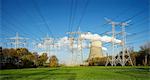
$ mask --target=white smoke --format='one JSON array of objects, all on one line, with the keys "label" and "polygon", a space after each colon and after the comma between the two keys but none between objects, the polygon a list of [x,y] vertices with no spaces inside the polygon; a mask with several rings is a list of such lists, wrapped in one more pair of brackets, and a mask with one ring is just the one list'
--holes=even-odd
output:
[{"label": "white smoke", "polygon": [[91,40],[100,40],[102,38],[97,34],[92,34],[89,32],[86,34],[81,34],[81,38]]},{"label": "white smoke", "polygon": [[47,39],[46,39],[39,43],[37,45],[38,48],[46,48],[48,46],[52,47],[53,39],[51,38]]},{"label": "white smoke", "polygon": [[37,46],[39,48],[44,48],[44,44],[43,46],[40,42]]},{"label": "white smoke", "polygon": [[59,39],[57,43],[58,43],[60,47],[68,45],[70,43],[69,38],[65,36],[65,37]]},{"label": "white smoke", "polygon": [[[81,38],[91,40],[99,40],[105,42],[112,42],[112,37],[108,36],[104,35],[106,36],[101,36],[98,34],[93,34],[89,32],[86,34],[81,34]],[[121,43],[121,40],[118,39],[114,39],[114,42],[117,43]]]},{"label": "white smoke", "polygon": [[107,51],[107,48],[106,47],[102,47],[102,50]]}]

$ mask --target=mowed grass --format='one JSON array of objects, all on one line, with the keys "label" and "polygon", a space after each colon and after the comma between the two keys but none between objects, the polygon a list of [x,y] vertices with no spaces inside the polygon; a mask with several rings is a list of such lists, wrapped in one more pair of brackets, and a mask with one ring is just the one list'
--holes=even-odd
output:
[{"label": "mowed grass", "polygon": [[36,68],[20,69],[2,70],[0,70],[0,80],[150,80],[150,70],[149,66],[145,67],[123,67],[119,66],[115,67],[110,66],[108,67],[100,66],[90,67],[86,66],[88,67],[68,67],[50,68]]}]

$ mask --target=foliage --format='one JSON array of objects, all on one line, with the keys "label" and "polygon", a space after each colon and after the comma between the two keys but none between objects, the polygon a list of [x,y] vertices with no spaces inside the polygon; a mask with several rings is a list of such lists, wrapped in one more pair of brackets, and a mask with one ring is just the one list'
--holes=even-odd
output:
[{"label": "foliage", "polygon": [[43,53],[43,54],[39,56],[38,61],[39,66],[43,66],[43,65],[47,60],[48,58],[46,53]]},{"label": "foliage", "polygon": [[145,43],[142,47],[141,45],[140,50],[138,53],[137,62],[140,62],[136,64],[139,65],[150,65],[150,42],[147,42],[149,43]]},{"label": "foliage", "polygon": [[34,67],[43,66],[43,65],[46,61],[48,58],[46,53],[44,53],[41,55],[40,56],[36,53],[32,53],[27,50],[29,49],[23,48],[12,49],[14,48],[7,49],[7,48],[2,49],[1,47],[0,58],[0,69],[16,68],[23,68]]},{"label": "foliage", "polygon": [[149,65],[150,65],[150,42],[146,43],[144,45],[140,46],[140,50],[137,52],[136,52],[132,50],[130,53],[133,64],[137,66],[146,65],[144,66]]},{"label": "foliage", "polygon": [[107,58],[106,57],[102,57],[102,58],[97,57],[95,58],[91,58],[93,59],[89,60],[89,66],[104,66],[106,62]]},{"label": "foliage", "polygon": [[56,56],[54,55],[52,56],[51,56],[49,60],[50,64],[50,67],[57,67],[58,65],[58,60]]},{"label": "foliage", "polygon": [[133,65],[137,65],[137,62],[138,52],[136,52],[132,51],[130,54],[130,56],[132,60]]}]

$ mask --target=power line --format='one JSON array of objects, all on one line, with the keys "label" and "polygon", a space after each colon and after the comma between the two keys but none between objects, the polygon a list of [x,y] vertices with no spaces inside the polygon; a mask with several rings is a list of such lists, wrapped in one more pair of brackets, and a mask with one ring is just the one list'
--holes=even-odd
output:
[{"label": "power line", "polygon": [[77,31],[79,29],[80,25],[82,22],[86,12],[89,2],[89,0],[86,0],[85,5],[83,8],[83,10],[81,14],[81,16],[79,20],[79,24],[77,26]]},{"label": "power line", "polygon": [[[26,14],[29,18],[33,17],[27,13],[26,9],[23,8],[20,3],[17,2],[20,0],[17,0],[16,3],[19,9],[23,11],[25,15]],[[34,34],[36,33],[31,32],[29,32],[33,34],[32,35],[36,36],[34,37],[39,37],[39,35]],[[40,31],[37,32],[43,32],[39,30],[41,29],[35,28]],[[19,24],[24,27],[25,27],[23,24]],[[31,20],[33,20],[32,18]],[[27,28],[28,27],[26,27],[26,28]]]},{"label": "power line", "polygon": [[132,8],[131,6],[127,8],[121,12],[115,17],[114,16],[114,20],[118,19],[118,18],[122,16],[120,15],[123,15],[130,11],[131,9],[132,11],[131,7]]},{"label": "power line", "polygon": [[[7,18],[3,18],[3,22],[4,21],[11,25],[15,27],[15,28],[11,28],[12,31],[14,29],[16,30],[15,33],[19,31],[17,30],[16,29],[18,29],[24,33],[22,34],[30,35],[28,33],[24,31],[26,29],[24,29],[25,27],[23,24],[20,23],[22,22],[18,22],[18,20],[13,16],[7,14],[7,13],[8,12],[3,10],[3,14],[4,12],[6,16],[7,15],[9,18],[9,20],[5,19]],[[19,24],[21,26],[23,26],[21,27],[16,26],[14,23],[10,23],[9,21],[10,20],[13,19],[13,21],[17,22],[18,25]],[[35,37],[39,37],[33,33],[31,34],[34,35]],[[24,27],[23,29],[22,27],[23,27]],[[9,26],[9,28],[10,28],[10,27]],[[28,27],[26,27],[26,28],[27,28]]]},{"label": "power line", "polygon": [[38,5],[34,0],[32,0],[33,3],[35,7],[39,14],[39,15],[44,23],[45,25],[45,26],[52,36],[53,37],[52,31],[50,30],[49,25],[42,14]]},{"label": "power line", "polygon": [[[10,27],[9,25],[9,28],[12,28],[10,29],[16,32],[19,31],[16,29],[20,29],[18,30],[22,31],[22,33],[27,35],[28,34],[24,31],[25,30],[17,26],[13,23],[11,23],[8,21],[6,21],[8,25],[9,24],[15,27]],[[5,19],[4,19],[2,20],[7,20]],[[5,25],[4,23],[3,25]]]},{"label": "power line", "polygon": [[139,42],[142,41],[148,41],[148,40],[143,38],[139,38],[139,39],[129,42],[126,43],[129,44],[133,44],[134,42],[134,44]]},{"label": "power line", "polygon": [[71,0],[70,13],[69,18],[68,31],[68,32],[71,31],[71,24],[72,18],[71,20],[72,16],[72,10],[73,4],[73,0]]},{"label": "power line", "polygon": [[[142,21],[141,23],[133,24],[133,25],[127,27],[128,28],[128,31],[136,31],[136,30],[140,30],[145,28],[142,27],[143,24],[146,26],[148,26],[148,23],[146,21]],[[147,25],[145,25],[146,23]],[[134,27],[134,26],[136,26]],[[135,28],[136,27],[136,28]]]},{"label": "power line", "polygon": [[[124,14],[130,10],[131,10],[132,7],[128,7],[130,8],[127,8],[121,12],[115,17],[113,19],[115,20],[120,17],[120,16]],[[102,29],[103,27],[104,29],[103,25],[104,26],[108,23],[104,23],[100,25]]]},{"label": "power line", "polygon": [[[145,19],[147,18],[145,18],[141,20],[137,23],[132,23],[131,26],[137,26],[140,25],[145,22],[147,22],[149,21]],[[130,26],[126,27],[129,28]],[[137,22],[137,21],[136,20],[136,22]]]},{"label": "power line", "polygon": [[74,4],[72,11],[73,9],[72,15],[72,19],[70,31],[72,31],[74,25],[76,13],[77,7],[77,0],[73,0],[74,2],[73,6]]},{"label": "power line", "polygon": [[[139,12],[127,19],[121,22],[125,22],[134,18],[144,13],[146,11],[144,10],[143,10]],[[100,26],[102,26],[106,25],[106,23],[105,23]]]},{"label": "power line", "polygon": [[[129,20],[134,19],[136,17],[142,14],[145,12],[145,9],[135,14],[127,19],[123,20],[122,22],[130,21]],[[103,23],[101,26],[105,26],[107,23]],[[101,27],[102,28],[102,27]],[[104,27],[103,28],[104,28]],[[106,28],[105,29],[106,29]]]},{"label": "power line", "polygon": [[[25,38],[19,37],[19,35],[20,34],[16,33],[16,36],[12,38],[8,38],[8,39],[13,41],[10,43],[15,45],[15,49],[19,48],[20,44],[24,44],[25,46],[26,42],[26,40],[29,38]],[[24,42],[22,41],[25,40]]]},{"label": "power line", "polygon": [[133,33],[130,35],[126,35],[128,36],[132,36],[136,35],[140,33],[141,34],[142,33],[146,33],[147,32],[148,34],[148,30],[146,28],[145,30]]},{"label": "power line", "polygon": [[130,17],[122,21],[123,22],[133,19],[138,16],[144,13],[145,11],[145,9],[141,11]]}]

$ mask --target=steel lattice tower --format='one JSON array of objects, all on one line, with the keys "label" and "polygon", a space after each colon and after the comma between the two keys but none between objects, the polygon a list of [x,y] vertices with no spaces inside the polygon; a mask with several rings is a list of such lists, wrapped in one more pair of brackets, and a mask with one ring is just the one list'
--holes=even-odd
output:
[{"label": "steel lattice tower", "polygon": [[[130,64],[133,65],[129,52],[126,46],[126,37],[125,26],[127,26],[130,21],[120,23],[114,22],[109,19],[106,19],[108,23],[112,25],[112,56],[111,60],[108,56],[107,61],[105,65],[106,66],[107,66],[109,62],[111,65],[112,66],[116,66],[119,62],[122,66],[126,66],[124,65],[128,62],[132,63]],[[122,38],[120,46],[122,47],[122,55],[119,54],[116,56],[118,56],[116,59],[115,48],[117,46],[118,46],[115,42],[116,37],[115,26],[121,26],[121,36]],[[122,59],[121,57],[122,56]]]},{"label": "steel lattice tower", "polygon": [[[75,56],[73,56],[74,52],[73,47],[74,49],[74,42],[77,41],[77,50],[78,48],[80,55],[79,53],[79,58],[81,58],[81,64],[83,64],[83,55],[82,50],[83,48],[82,43],[83,39],[81,37],[80,26],[78,30],[79,31],[73,32],[67,32],[67,34],[71,35],[69,37],[71,50],[72,56],[72,62],[71,60],[72,64],[76,64],[74,63],[78,61],[77,60],[78,54],[75,54]],[[74,35],[77,35],[78,37],[76,39]],[[74,59],[75,57],[75,61]]]},{"label": "steel lattice tower", "polygon": [[17,36],[10,38],[7,39],[12,40],[11,43],[11,44],[15,45],[15,49],[19,48],[22,43],[25,47],[26,43],[27,45],[26,40],[29,38],[25,38],[19,37],[19,34],[17,32],[16,35]]}]

